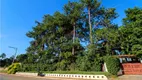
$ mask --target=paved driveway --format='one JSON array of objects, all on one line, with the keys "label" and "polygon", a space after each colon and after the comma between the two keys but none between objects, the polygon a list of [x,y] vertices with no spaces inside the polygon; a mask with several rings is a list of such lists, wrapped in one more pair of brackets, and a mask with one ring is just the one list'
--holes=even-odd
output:
[{"label": "paved driveway", "polygon": [[120,80],[142,80],[142,75],[122,75],[124,76],[120,76],[119,79]]}]

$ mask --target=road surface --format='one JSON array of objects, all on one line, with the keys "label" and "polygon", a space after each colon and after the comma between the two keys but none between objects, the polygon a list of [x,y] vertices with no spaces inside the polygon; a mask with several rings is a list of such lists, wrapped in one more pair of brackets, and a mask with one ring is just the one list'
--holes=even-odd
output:
[{"label": "road surface", "polygon": [[64,78],[60,78],[46,77],[42,77],[28,76],[24,76],[16,75],[12,74],[12,75],[10,74],[6,74],[0,73],[0,80],[86,80],[84,79],[78,79]]},{"label": "road surface", "polygon": [[43,78],[37,77],[29,77],[23,76],[19,76],[15,75],[17,76],[13,75],[3,74],[0,74],[0,80],[54,80],[52,79]]},{"label": "road surface", "polygon": [[120,80],[142,80],[142,75],[122,75],[124,76],[120,76],[119,79]]}]

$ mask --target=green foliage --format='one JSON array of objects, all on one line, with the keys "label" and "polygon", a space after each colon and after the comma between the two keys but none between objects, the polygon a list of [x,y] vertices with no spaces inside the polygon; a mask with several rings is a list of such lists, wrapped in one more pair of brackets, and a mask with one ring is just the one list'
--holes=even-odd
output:
[{"label": "green foliage", "polygon": [[102,71],[102,61],[99,59],[97,59],[95,58],[93,63],[92,64],[91,71],[95,71],[98,72]]},{"label": "green foliage", "polygon": [[9,67],[7,66],[11,65],[12,61],[13,61],[13,57],[7,58],[6,59],[6,55],[7,54],[3,53],[0,55],[0,67]]},{"label": "green foliage", "polygon": [[19,54],[21,55],[17,55],[16,60],[19,62],[23,62],[21,63],[25,62],[26,58],[27,60],[28,55],[26,54]]},{"label": "green foliage", "polygon": [[77,2],[70,2],[69,0],[68,4],[65,4],[64,7],[64,11],[66,15],[68,15],[69,18],[71,18],[71,24],[77,23],[77,22],[82,16],[81,15],[83,11],[83,5]]},{"label": "green foliage", "polygon": [[117,27],[112,27],[110,28],[105,28],[96,30],[95,34],[98,35],[96,37],[96,41],[101,41],[103,42],[96,46],[100,46],[99,47],[97,50],[98,53],[102,53],[99,55],[115,55],[116,53],[115,54],[113,50],[119,50],[120,47],[119,47],[121,43],[120,42],[120,38],[122,37],[119,36],[119,32]]},{"label": "green foliage", "polygon": [[[26,35],[30,38],[32,38],[30,45],[27,49],[27,53],[25,54],[18,55],[16,60],[22,63],[22,66],[21,71],[35,71],[39,70],[44,71],[57,71],[55,70],[62,71],[101,71],[101,69],[103,61],[101,58],[107,55],[116,55],[116,50],[119,52],[126,54],[133,54],[140,57],[141,59],[142,53],[142,36],[141,38],[142,32],[142,18],[141,20],[142,13],[142,9],[140,8],[135,8],[126,10],[126,18],[123,19],[123,25],[120,27],[113,23],[113,20],[118,17],[117,13],[116,13],[114,8],[104,8],[98,0],[81,0],[76,2],[70,2],[70,1],[62,8],[64,9],[63,13],[57,11],[52,15],[48,14],[43,16],[43,21],[40,22],[36,21],[36,26],[33,27],[31,31],[29,31]],[[107,64],[109,72],[115,75],[119,69],[119,63],[118,59],[111,57],[109,57],[105,60]],[[86,42],[90,44],[84,46],[84,42]],[[13,73],[15,72],[12,69]]]},{"label": "green foliage", "polygon": [[121,40],[121,46],[123,50],[124,48],[125,52],[123,53],[128,54],[134,54],[138,55],[132,50],[136,50],[133,48],[136,48],[136,44],[138,46],[139,44],[139,47],[142,46],[142,40],[140,36],[142,35],[142,27],[133,27],[135,28],[132,27],[128,28],[125,27],[121,28],[121,37],[122,35]]},{"label": "green foliage", "polygon": [[14,74],[18,71],[19,71],[21,66],[20,63],[15,63],[11,64],[8,68],[7,73],[10,74]]},{"label": "green foliage", "polygon": [[141,27],[142,25],[142,18],[141,20],[142,14],[142,8],[135,7],[133,8],[129,8],[125,11],[126,15],[126,18],[123,19],[123,22],[125,26],[130,27]]},{"label": "green foliage", "polygon": [[132,53],[136,55],[137,57],[142,58],[142,45],[138,44],[137,45],[133,45],[132,49]]},{"label": "green foliage", "polygon": [[[96,30],[96,33],[95,31],[94,36],[97,42],[100,41],[102,41],[102,43],[97,44],[98,47],[97,52],[98,52],[104,55],[114,55],[116,54],[115,50],[118,50],[120,54],[132,54],[137,56],[137,55],[141,56],[141,52],[142,40],[141,36],[142,34],[142,28],[141,23],[142,25],[142,20],[140,18],[142,11],[142,9],[140,8],[134,7],[136,8],[132,8],[125,11],[126,13],[126,18],[123,19],[123,26],[119,27],[118,29],[117,26],[113,25],[115,27],[112,27],[112,26]],[[103,54],[104,53],[106,54]]]},{"label": "green foliage", "polygon": [[[89,46],[88,44],[88,49],[87,54],[88,52],[89,57],[91,57],[91,59],[94,59],[96,52],[95,54],[96,49],[95,51],[96,47],[94,44],[90,44]],[[93,56],[94,56],[94,57],[93,58]]]},{"label": "green foliage", "polygon": [[11,66],[11,64],[13,60],[12,58],[6,58],[4,59],[0,59],[0,67],[8,67],[10,64]]},{"label": "green foliage", "polygon": [[91,65],[91,61],[90,63],[87,56],[82,56],[84,57],[79,57],[76,61],[77,66],[78,70],[83,71],[90,71]]},{"label": "green foliage", "polygon": [[115,24],[112,24],[113,19],[117,18],[118,14],[117,16],[117,13],[116,13],[114,8],[106,8],[101,6],[101,1],[95,0],[81,0],[81,2],[84,6],[85,10],[86,8],[85,13],[87,13],[83,15],[85,15],[85,20],[87,20],[86,24],[89,29],[90,42],[91,44],[94,43],[93,38],[94,38],[92,33],[95,32],[96,29],[100,27],[98,26],[105,27],[111,27]]},{"label": "green foliage", "polygon": [[0,58],[2,58],[2,59],[6,57],[6,55],[7,54],[4,53],[0,54]]},{"label": "green foliage", "polygon": [[[125,11],[126,15],[126,19],[125,17],[123,20],[124,25],[120,28],[120,32],[121,40],[120,38],[121,44],[121,48],[123,49],[123,53],[128,54],[141,55],[142,37],[141,39],[142,31],[142,18],[141,20],[142,13],[142,9],[137,7],[133,8],[131,8],[130,10],[130,8]],[[137,49],[138,51],[138,52],[136,51]]]},{"label": "green foliage", "polygon": [[29,71],[33,71],[37,72],[38,70],[43,71],[51,71],[55,70],[55,68],[53,64],[22,64],[21,67],[20,71],[25,72]]},{"label": "green foliage", "polygon": [[106,75],[110,73],[104,72],[100,72],[88,71],[45,71],[45,73],[58,74],[56,73],[61,74],[88,74],[101,75]]},{"label": "green foliage", "polygon": [[[54,69],[49,69],[52,70],[76,70],[89,71],[91,70],[91,66],[96,66],[92,68],[95,71],[100,71],[101,63],[99,64],[100,60],[99,62],[98,60],[94,62],[95,57],[99,57],[100,53],[95,50],[98,50],[97,45],[96,46],[97,41],[95,41],[91,42],[93,39],[90,38],[91,45],[90,43],[86,51],[85,50],[81,43],[85,40],[88,42],[88,36],[89,34],[91,38],[92,37],[92,33],[90,32],[95,32],[98,26],[102,26],[103,27],[107,25],[108,26],[112,26],[112,20],[116,18],[116,16],[115,9],[111,8],[107,9],[103,7],[102,7],[100,2],[96,0],[89,1],[85,0],[81,0],[83,1],[73,2],[69,2],[63,6],[64,12],[62,13],[58,12],[58,11],[51,15],[48,14],[43,16],[43,21],[41,22],[36,21],[37,25],[30,31],[26,34],[29,38],[32,38],[32,42],[31,40],[30,45],[27,49],[27,54],[25,54],[17,56],[17,60],[25,65],[23,65],[24,70],[22,71],[26,71],[35,70],[35,67],[31,67],[25,66],[33,63],[33,65],[44,63],[46,67],[47,67],[52,64],[56,68]],[[48,69],[41,67],[42,70],[48,70]],[[86,15],[86,8],[88,12]],[[90,16],[91,17],[90,19],[87,17]],[[89,15],[88,14],[89,12],[91,14]],[[90,26],[91,23],[93,26]],[[84,56],[83,52],[84,53],[86,54]],[[95,43],[96,44],[91,44],[93,43]],[[89,23],[88,20],[90,21]]]},{"label": "green foliage", "polygon": [[69,69],[69,71],[76,71],[77,70],[77,66],[76,63],[70,63],[72,64],[68,65]]},{"label": "green foliage", "polygon": [[72,56],[71,52],[64,52],[66,53],[61,53],[60,56],[66,59],[67,59]]},{"label": "green foliage", "polygon": [[118,58],[111,56],[106,56],[105,58],[104,56],[104,61],[105,61],[107,66],[108,72],[112,74],[113,75],[117,75],[117,74],[120,69],[120,62]]},{"label": "green foliage", "polygon": [[65,71],[63,70],[67,70],[67,64],[68,64],[70,63],[66,60],[61,60],[63,61],[59,62],[56,64],[57,70],[61,71],[61,70]]}]

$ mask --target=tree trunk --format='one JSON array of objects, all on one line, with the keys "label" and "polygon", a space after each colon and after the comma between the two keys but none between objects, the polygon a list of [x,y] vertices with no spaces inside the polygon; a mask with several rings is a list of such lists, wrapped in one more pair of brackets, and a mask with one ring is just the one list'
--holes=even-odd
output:
[{"label": "tree trunk", "polygon": [[[76,32],[75,24],[74,22],[73,27],[73,44],[75,41],[76,34],[75,36],[76,33],[75,30]],[[74,55],[75,51],[74,46],[72,48],[72,55]]]},{"label": "tree trunk", "polygon": [[88,15],[89,19],[88,20],[90,31],[90,36],[89,34],[90,38],[90,43],[92,44],[93,43],[92,34],[92,29],[91,20],[90,7],[88,7]]}]

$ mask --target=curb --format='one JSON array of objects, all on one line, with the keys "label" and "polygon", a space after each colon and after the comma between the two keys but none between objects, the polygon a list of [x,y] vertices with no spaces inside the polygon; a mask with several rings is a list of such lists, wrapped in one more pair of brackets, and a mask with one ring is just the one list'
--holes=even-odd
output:
[{"label": "curb", "polygon": [[[104,75],[91,75],[77,74],[45,74],[45,77],[49,77],[60,78],[68,78],[72,79],[70,78],[75,79],[91,79],[104,80],[108,80],[108,78]],[[20,75],[33,76],[37,76],[37,73],[33,73],[21,72],[17,72],[16,74]]]}]

